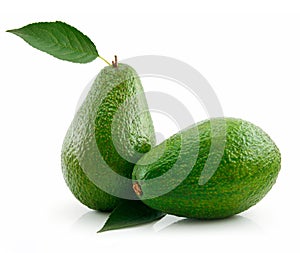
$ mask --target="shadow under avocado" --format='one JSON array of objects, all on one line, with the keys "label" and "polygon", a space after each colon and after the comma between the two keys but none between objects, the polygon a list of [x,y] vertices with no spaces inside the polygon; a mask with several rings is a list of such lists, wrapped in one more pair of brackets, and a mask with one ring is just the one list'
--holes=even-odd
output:
[{"label": "shadow under avocado", "polygon": [[263,231],[255,222],[250,219],[240,215],[235,215],[228,218],[221,219],[207,220],[184,218],[160,229],[158,232],[185,232],[190,231],[197,232],[202,233],[200,232],[206,233],[213,232],[213,233],[217,232],[229,234],[234,234],[236,233],[240,235],[244,233],[248,234],[253,232],[258,233]]}]

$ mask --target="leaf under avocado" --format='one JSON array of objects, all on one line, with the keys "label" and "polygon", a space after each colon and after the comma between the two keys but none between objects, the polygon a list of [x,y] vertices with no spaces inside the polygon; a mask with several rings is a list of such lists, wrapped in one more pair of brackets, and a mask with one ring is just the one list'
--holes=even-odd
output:
[{"label": "leaf under avocado", "polygon": [[147,206],[140,201],[132,200],[124,200],[113,210],[108,219],[102,228],[97,232],[102,232],[112,230],[123,228],[130,227],[137,225],[148,223],[155,220],[162,218],[165,214],[159,211],[153,209]]},{"label": "leaf under avocado", "polygon": [[98,53],[96,47],[92,41],[85,35],[81,32],[75,28],[65,23],[60,21],[54,22],[47,22],[33,23],[18,29],[9,30],[7,31],[16,35],[20,37],[33,47],[49,54],[59,59],[77,63],[87,63],[92,61],[98,57]]}]

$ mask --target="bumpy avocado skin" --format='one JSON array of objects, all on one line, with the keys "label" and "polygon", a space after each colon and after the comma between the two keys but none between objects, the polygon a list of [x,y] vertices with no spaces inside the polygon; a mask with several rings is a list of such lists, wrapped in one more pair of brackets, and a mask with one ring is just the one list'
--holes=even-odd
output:
[{"label": "bumpy avocado skin", "polygon": [[92,209],[104,211],[111,211],[119,202],[121,199],[110,193],[117,192],[132,191],[131,186],[118,181],[114,178],[106,180],[102,183],[108,184],[112,191],[108,193],[98,186],[102,176],[106,176],[107,167],[122,176],[130,179],[135,162],[155,144],[155,136],[153,124],[140,80],[133,68],[124,64],[119,64],[117,68],[110,66],[106,67],[99,73],[94,82],[82,105],[77,112],[68,130],[64,140],[61,155],[62,170],[66,182],[71,191],[80,202]]},{"label": "bumpy avocado skin", "polygon": [[[163,212],[180,216],[203,219],[215,219],[228,217],[246,210],[257,203],[264,197],[274,184],[280,171],[281,157],[279,149],[267,134],[258,127],[244,120],[231,118],[216,118],[196,124],[196,126],[179,132],[162,143],[143,156],[135,167],[133,173],[133,181],[139,184],[141,192],[140,198],[146,205]],[[189,155],[195,148],[199,148],[196,162],[188,176],[175,188],[162,196],[157,195],[161,189],[156,184],[154,189],[150,179],[159,177],[172,168],[177,159],[182,159],[181,170],[188,170]],[[224,128],[220,127],[225,124],[226,139],[224,152],[217,170],[205,185],[199,185],[199,178],[209,154],[212,138],[211,123],[214,123],[214,139],[221,142],[224,137]],[[181,151],[181,141],[183,137],[190,142],[187,149]],[[161,181],[160,186],[170,184],[171,180],[167,181]],[[217,147],[213,152],[223,152]],[[147,165],[148,161],[156,161],[151,163]],[[195,127],[199,135],[195,134]]]}]

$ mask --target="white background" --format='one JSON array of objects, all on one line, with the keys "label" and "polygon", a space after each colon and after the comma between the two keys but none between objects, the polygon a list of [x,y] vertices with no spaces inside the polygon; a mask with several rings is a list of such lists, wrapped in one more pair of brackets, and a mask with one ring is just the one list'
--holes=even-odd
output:
[{"label": "white background", "polygon": [[[211,1],[207,3],[183,1],[106,1],[93,3],[86,1],[75,2],[11,1],[0,4],[0,111],[1,118],[0,145],[1,156],[0,195],[0,252],[148,252],[163,251],[168,252],[195,251],[226,252],[299,251],[299,181],[299,134],[300,38],[300,9],[296,1]],[[276,184],[267,196],[258,204],[242,214],[226,220],[208,222],[187,220],[178,222],[178,217],[168,216],[159,222],[139,227],[100,234],[95,233],[104,223],[107,215],[89,210],[76,200],[65,185],[60,168],[60,149],[66,131],[73,117],[77,103],[83,89],[105,64],[99,60],[83,65],[63,62],[32,48],[19,38],[4,31],[8,29],[17,28],[33,22],[63,20],[87,34],[95,43],[101,55],[109,59],[116,53],[122,59],[139,55],[154,54],[174,57],[191,65],[202,73],[210,83],[219,98],[226,116],[246,119],[262,127],[273,139],[282,152],[282,168]],[[165,118],[155,115],[155,125],[166,137],[175,131],[174,124]],[[177,91],[178,98],[185,103],[196,118],[205,119],[203,109],[190,103],[191,99]],[[161,80],[144,80],[145,91],[165,89],[173,87]],[[176,96],[176,88],[170,88],[170,92]]]}]

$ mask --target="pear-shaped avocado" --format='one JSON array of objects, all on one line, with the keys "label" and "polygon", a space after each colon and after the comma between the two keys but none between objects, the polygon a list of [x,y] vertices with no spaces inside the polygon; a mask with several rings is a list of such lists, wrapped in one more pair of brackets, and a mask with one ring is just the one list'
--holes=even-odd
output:
[{"label": "pear-shaped avocado", "polygon": [[249,208],[262,199],[271,188],[275,182],[280,169],[281,157],[279,150],[269,136],[258,127],[244,120],[229,118],[214,118],[200,123],[176,134],[154,148],[140,159],[134,169],[133,174],[134,183],[133,188],[144,203],[153,208],[166,213],[187,217],[207,219],[224,218],[241,212]]},{"label": "pear-shaped avocado", "polygon": [[133,168],[136,161],[141,157],[143,153],[148,152],[155,143],[155,135],[152,121],[146,100],[140,80],[135,70],[131,67],[127,65],[114,63],[113,66],[106,67],[99,73],[94,82],[82,105],[77,112],[68,130],[63,144],[61,157],[63,174],[66,182],[70,189],[77,199],[90,208],[105,211],[110,211],[115,207],[123,196],[129,196],[134,193],[131,186],[131,177]]}]

